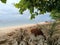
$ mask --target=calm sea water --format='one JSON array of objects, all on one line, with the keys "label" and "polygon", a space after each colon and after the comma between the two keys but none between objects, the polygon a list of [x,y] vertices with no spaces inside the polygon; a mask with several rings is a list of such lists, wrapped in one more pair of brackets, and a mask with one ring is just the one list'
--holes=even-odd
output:
[{"label": "calm sea water", "polygon": [[[30,13],[27,11],[25,11],[23,15],[19,14],[18,9],[17,9],[13,6],[11,2],[14,2],[11,0],[6,1],[9,3],[3,4],[0,2],[0,27],[15,26],[18,25],[30,24],[33,23],[31,24],[36,23],[47,21],[50,21],[51,20],[51,16],[50,18],[49,13],[47,13],[43,15],[39,16],[41,15],[37,16],[36,17],[34,20],[30,20],[29,16],[30,18]],[[18,0],[14,0],[16,1]]]}]

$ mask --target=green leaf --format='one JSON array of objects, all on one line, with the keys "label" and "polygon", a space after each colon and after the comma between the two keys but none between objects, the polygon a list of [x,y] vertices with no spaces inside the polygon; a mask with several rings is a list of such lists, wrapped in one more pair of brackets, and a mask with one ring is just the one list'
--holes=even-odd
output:
[{"label": "green leaf", "polygon": [[7,0],[1,0],[2,3],[6,3]]},{"label": "green leaf", "polygon": [[36,16],[38,15],[38,12],[35,12]]},{"label": "green leaf", "polygon": [[19,8],[19,4],[18,5],[17,3],[13,5],[17,8]]},{"label": "green leaf", "polygon": [[23,10],[21,9],[19,10],[20,14],[23,14]]},{"label": "green leaf", "polygon": [[30,19],[34,19],[35,18],[35,14],[32,14]]},{"label": "green leaf", "polygon": [[[47,12],[50,12],[52,16],[51,17],[56,20],[57,18],[60,19],[60,0],[20,0],[17,4],[16,2],[16,6],[15,4],[16,8],[18,8],[20,10],[21,8],[21,11],[18,12],[22,12],[21,13],[28,9],[29,10],[31,15],[34,14],[35,14],[35,16],[40,14],[43,14]],[[35,13],[34,12],[35,9],[34,8],[38,9],[40,12],[39,14],[38,11]],[[53,12],[51,11],[54,10]],[[4,1],[5,0],[3,0],[3,1]],[[55,11],[56,10],[58,11]],[[32,18],[32,17],[31,16],[31,18]],[[34,17],[34,16],[33,16],[33,17]]]}]

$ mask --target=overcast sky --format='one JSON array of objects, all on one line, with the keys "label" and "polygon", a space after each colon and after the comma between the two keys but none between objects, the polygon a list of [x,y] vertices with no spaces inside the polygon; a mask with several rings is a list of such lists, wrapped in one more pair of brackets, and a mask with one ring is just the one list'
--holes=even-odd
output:
[{"label": "overcast sky", "polygon": [[7,0],[7,4],[15,3],[19,1],[20,0]]},{"label": "overcast sky", "polygon": [[8,3],[4,4],[0,2],[0,15],[4,15],[13,14],[17,14],[18,13],[18,9],[13,6],[15,5],[12,5],[20,0],[7,0],[7,2]]},{"label": "overcast sky", "polygon": [[[20,15],[18,9],[14,7],[14,5],[13,4],[20,1],[19,0],[7,0],[7,3],[6,4],[4,4],[0,2],[0,14],[1,16],[0,16],[0,19],[2,18],[2,19],[14,19],[15,21],[16,17],[17,17],[18,20],[18,17]],[[37,21],[37,20],[41,20],[41,21],[50,20],[51,18],[49,17],[49,14],[45,14],[45,16],[37,16],[35,20]],[[24,16],[21,17],[21,16],[19,18],[24,19],[22,17],[24,17],[26,19],[27,18],[28,19],[29,17],[28,16],[30,16],[30,13],[27,11],[23,14]],[[13,16],[13,15],[18,15],[18,16]],[[8,15],[12,15],[12,16],[8,16]],[[7,16],[5,16],[6,14]],[[3,15],[4,15],[4,16]]]}]

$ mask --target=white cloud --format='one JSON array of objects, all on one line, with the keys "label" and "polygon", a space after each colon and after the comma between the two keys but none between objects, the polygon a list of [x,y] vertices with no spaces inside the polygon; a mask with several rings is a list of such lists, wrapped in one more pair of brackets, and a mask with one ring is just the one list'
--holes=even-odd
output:
[{"label": "white cloud", "polygon": [[20,0],[7,0],[7,4],[15,3],[19,1]]}]

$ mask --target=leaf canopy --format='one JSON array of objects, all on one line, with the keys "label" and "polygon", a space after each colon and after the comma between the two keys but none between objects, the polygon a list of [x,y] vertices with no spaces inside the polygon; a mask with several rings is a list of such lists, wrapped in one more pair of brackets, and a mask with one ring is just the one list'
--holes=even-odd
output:
[{"label": "leaf canopy", "polygon": [[0,0],[2,3],[6,3],[6,0]]},{"label": "leaf canopy", "polygon": [[[15,4],[15,7],[18,8],[20,13],[22,14],[24,11],[27,10],[27,9],[30,10],[31,16],[33,16],[32,18],[34,18],[35,16],[39,14],[43,14],[47,12],[50,12],[53,19],[60,19],[60,0],[20,0],[18,3]],[[38,10],[37,13],[34,12],[35,8]],[[40,12],[38,13],[38,11]],[[34,15],[34,16],[33,15]]]}]

